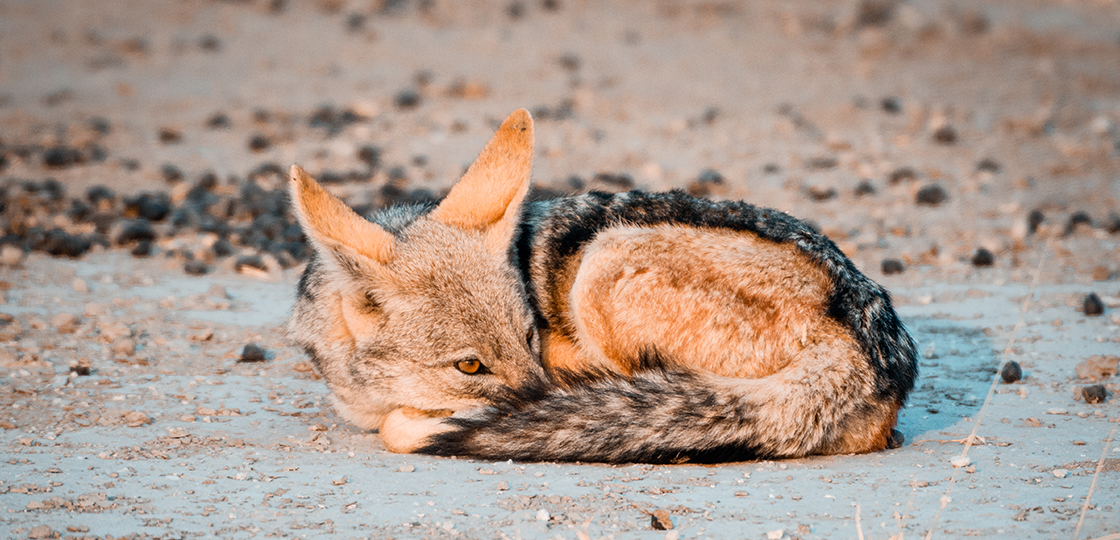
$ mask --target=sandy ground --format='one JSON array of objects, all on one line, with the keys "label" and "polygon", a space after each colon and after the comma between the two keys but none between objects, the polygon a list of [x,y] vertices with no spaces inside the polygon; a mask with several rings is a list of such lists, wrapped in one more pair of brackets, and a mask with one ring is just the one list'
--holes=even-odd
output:
[{"label": "sandy ground", "polygon": [[[0,183],[9,187],[55,177],[73,198],[100,184],[124,194],[168,190],[175,202],[207,170],[232,187],[265,165],[299,163],[318,176],[364,171],[361,180],[331,184],[353,204],[377,203],[387,181],[437,194],[451,184],[509,110],[527,106],[537,119],[536,184],[561,189],[617,188],[622,174],[643,190],[683,187],[719,198],[741,198],[807,218],[835,239],[863,271],[889,288],[923,353],[921,379],[899,421],[906,446],[870,455],[697,466],[496,463],[387,454],[376,435],[346,425],[327,407],[325,387],[280,333],[301,267],[237,272],[233,258],[216,259],[202,277],[184,273],[183,251],[213,244],[214,237],[161,225],[151,258],[99,246],[77,259],[29,252],[0,268],[0,535],[6,538],[88,537],[809,538],[1110,537],[1120,532],[1120,449],[1116,379],[1080,379],[1075,367],[1120,346],[1120,5],[1114,2],[898,2],[797,2],[365,1],[0,1]],[[61,145],[80,149],[81,161],[52,167],[43,150]],[[1014,360],[1024,369],[1021,382],[993,385],[999,365]],[[253,341],[268,350],[264,363],[238,363],[243,346]],[[1088,404],[1077,391],[1098,381],[1108,388],[1104,403]],[[1103,300],[1103,315],[1085,314],[1082,299],[1093,292]],[[650,513],[667,510],[675,528],[653,530]],[[381,150],[376,168],[359,156],[367,144]],[[186,180],[166,184],[164,166],[173,165]],[[884,275],[884,259],[901,261],[903,272]],[[980,248],[991,254],[991,266],[975,265]],[[954,468],[949,460],[967,453],[968,466]],[[90,375],[70,375],[84,358]]]}]

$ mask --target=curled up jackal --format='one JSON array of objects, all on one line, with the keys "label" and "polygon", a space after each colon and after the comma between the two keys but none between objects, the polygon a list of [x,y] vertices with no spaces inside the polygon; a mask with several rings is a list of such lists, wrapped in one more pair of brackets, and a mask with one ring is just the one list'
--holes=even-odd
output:
[{"label": "curled up jackal", "polygon": [[915,345],[893,310],[887,291],[860,273],[829,239],[788,214],[739,202],[712,202],[678,192],[591,194],[527,202],[534,140],[531,115],[520,109],[507,118],[474,163],[440,204],[387,207],[363,219],[294,165],[291,174],[292,201],[303,228],[317,251],[302,277],[287,332],[304,347],[330,387],[336,409],[348,422],[378,431],[391,451],[499,459],[625,462],[721,461],[877,451],[902,442],[893,426],[917,375]]}]

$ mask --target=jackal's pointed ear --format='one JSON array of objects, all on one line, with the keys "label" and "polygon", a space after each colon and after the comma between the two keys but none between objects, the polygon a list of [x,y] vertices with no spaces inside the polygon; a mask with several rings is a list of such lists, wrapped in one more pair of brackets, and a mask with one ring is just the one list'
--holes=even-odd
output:
[{"label": "jackal's pointed ear", "polygon": [[464,229],[485,231],[488,250],[503,255],[508,249],[517,224],[521,206],[529,189],[534,143],[533,120],[526,109],[518,109],[507,117],[476,160],[436,209],[431,212],[429,217],[444,224]]},{"label": "jackal's pointed ear", "polygon": [[363,274],[380,269],[381,265],[389,260],[393,250],[394,236],[379,226],[362,218],[343,202],[326,191],[298,165],[293,165],[290,170],[292,203],[296,214],[305,232],[316,248],[339,263],[342,268],[356,274]]}]

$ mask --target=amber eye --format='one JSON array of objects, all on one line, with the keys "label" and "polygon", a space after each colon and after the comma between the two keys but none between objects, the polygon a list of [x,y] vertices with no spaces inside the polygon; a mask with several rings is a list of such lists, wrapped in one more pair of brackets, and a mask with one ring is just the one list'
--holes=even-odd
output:
[{"label": "amber eye", "polygon": [[480,372],[483,366],[479,360],[475,358],[470,358],[458,361],[455,364],[458,370],[465,374],[476,374]]},{"label": "amber eye", "polygon": [[527,333],[526,337],[526,341],[530,348],[532,348],[534,343],[534,339],[537,332],[535,327],[530,327]]}]

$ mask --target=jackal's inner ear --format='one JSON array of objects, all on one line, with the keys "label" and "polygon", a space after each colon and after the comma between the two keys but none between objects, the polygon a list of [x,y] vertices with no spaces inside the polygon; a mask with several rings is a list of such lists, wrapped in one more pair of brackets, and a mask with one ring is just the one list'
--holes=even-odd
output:
[{"label": "jackal's inner ear", "polygon": [[344,267],[358,265],[363,268],[347,268],[356,272],[368,271],[388,261],[393,251],[394,237],[379,226],[362,218],[343,202],[326,191],[301,168],[294,164],[291,168],[291,196],[295,212],[305,232],[316,247],[326,255],[331,256]]},{"label": "jackal's inner ear", "polygon": [[507,117],[473,164],[429,217],[444,224],[470,230],[486,231],[487,248],[496,253],[504,253],[508,248],[517,224],[520,208],[528,191],[531,172],[534,143],[533,121],[528,111],[519,108]]}]

